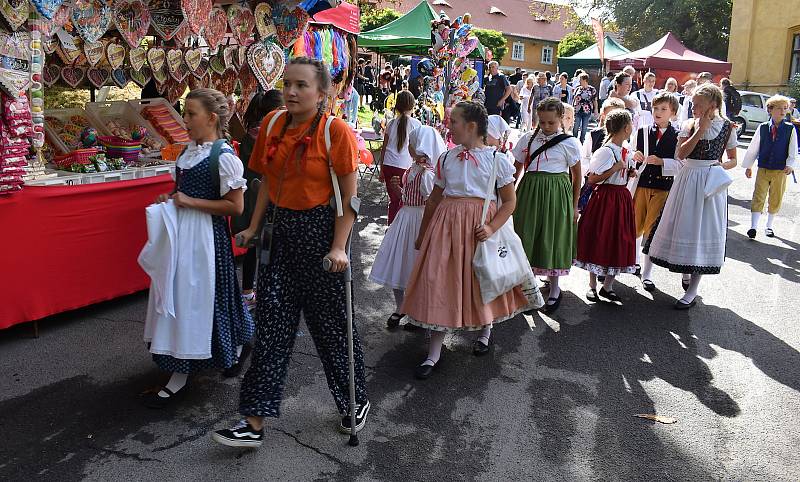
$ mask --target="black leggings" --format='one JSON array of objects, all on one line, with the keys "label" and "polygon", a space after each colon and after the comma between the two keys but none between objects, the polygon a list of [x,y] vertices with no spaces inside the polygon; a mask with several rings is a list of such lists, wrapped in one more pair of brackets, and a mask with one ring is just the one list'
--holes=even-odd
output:
[{"label": "black leggings", "polygon": [[243,258],[242,271],[242,290],[253,290],[258,261],[257,256],[257,247],[250,247]]}]

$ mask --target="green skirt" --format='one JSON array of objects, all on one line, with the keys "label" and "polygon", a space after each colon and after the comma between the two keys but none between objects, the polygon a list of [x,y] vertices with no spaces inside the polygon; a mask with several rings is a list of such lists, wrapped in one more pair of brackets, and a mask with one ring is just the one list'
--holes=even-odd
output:
[{"label": "green skirt", "polygon": [[521,239],[524,249],[535,274],[545,276],[563,276],[568,274],[576,256],[577,246],[577,226],[574,220],[572,184],[568,173],[526,172],[517,190],[517,203],[513,218],[515,230]]}]

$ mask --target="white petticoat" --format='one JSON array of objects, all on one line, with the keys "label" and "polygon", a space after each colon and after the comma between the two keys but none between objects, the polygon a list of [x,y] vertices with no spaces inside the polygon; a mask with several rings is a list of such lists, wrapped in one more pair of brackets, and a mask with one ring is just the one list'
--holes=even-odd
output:
[{"label": "white petticoat", "polygon": [[394,289],[405,289],[411,274],[418,253],[414,246],[419,233],[420,226],[424,212],[424,206],[404,206],[400,210],[387,231],[375,258],[369,278],[376,283]]}]

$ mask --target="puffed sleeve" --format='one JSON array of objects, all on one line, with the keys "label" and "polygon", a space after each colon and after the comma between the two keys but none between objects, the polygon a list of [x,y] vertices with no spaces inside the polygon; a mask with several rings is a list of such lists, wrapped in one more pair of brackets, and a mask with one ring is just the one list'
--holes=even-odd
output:
[{"label": "puffed sleeve", "polygon": [[241,189],[246,190],[247,180],[243,177],[244,169],[242,162],[236,155],[229,153],[221,153],[219,159],[220,183],[220,196],[225,196],[230,190]]},{"label": "puffed sleeve", "polygon": [[694,125],[694,119],[687,119],[683,124],[680,132],[679,137],[683,138],[687,138],[691,137]]},{"label": "puffed sleeve", "polygon": [[[498,189],[514,182],[514,176],[516,171],[506,153],[498,152],[497,154],[498,160],[497,177],[496,184]],[[502,158],[506,156],[506,160]]]},{"label": "puffed sleeve", "polygon": [[[582,147],[579,140],[577,138],[571,137],[563,142],[567,157],[565,157],[570,167],[574,166],[581,161],[582,153]],[[591,136],[586,136],[589,141],[591,144]]]},{"label": "puffed sleeve", "polygon": [[726,146],[726,150],[734,149],[738,147],[738,139],[736,129],[731,122],[730,129],[728,140]]},{"label": "puffed sleeve", "polygon": [[511,151],[513,157],[512,161],[515,161],[520,164],[524,164],[528,153],[527,152],[528,146],[530,139],[533,134],[532,132],[528,132],[521,137]]},{"label": "puffed sleeve", "polygon": [[599,175],[609,170],[613,165],[615,161],[614,154],[611,147],[605,146],[596,151],[592,156],[591,162],[589,166],[588,172]]},{"label": "puffed sleeve", "polygon": [[428,199],[432,192],[434,187],[435,175],[433,171],[429,169],[425,169],[418,175],[421,176],[420,183],[420,192],[423,198]]},{"label": "puffed sleeve", "polygon": [[591,135],[587,135],[582,146],[581,157],[582,175],[585,176],[588,172],[588,167],[591,162],[592,154],[592,139]]}]

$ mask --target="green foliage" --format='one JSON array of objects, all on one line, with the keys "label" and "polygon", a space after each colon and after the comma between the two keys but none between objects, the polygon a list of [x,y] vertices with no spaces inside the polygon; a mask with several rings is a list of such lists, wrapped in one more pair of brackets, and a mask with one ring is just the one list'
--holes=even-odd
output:
[{"label": "green foliage", "polygon": [[800,74],[796,74],[789,79],[788,85],[788,89],[786,95],[792,98],[800,99]]},{"label": "green foliage", "polygon": [[397,10],[390,8],[384,8],[380,9],[371,9],[361,13],[360,24],[362,32],[376,29],[393,21],[400,17],[401,15]]},{"label": "green foliage", "polygon": [[494,59],[498,61],[504,57],[508,50],[505,38],[501,32],[495,30],[487,29],[473,28],[472,31],[483,46],[491,51]]},{"label": "green foliage", "polygon": [[572,32],[563,37],[558,46],[558,57],[569,57],[581,51],[595,43],[594,35],[590,33],[584,33]]},{"label": "green foliage", "polygon": [[[59,86],[45,88],[44,96],[45,110],[56,109],[82,107],[90,100],[90,93],[88,89],[75,88]],[[139,99],[141,94],[141,89],[132,82],[127,85],[125,89],[120,89],[116,87],[111,87],[105,100],[110,101]]]},{"label": "green foliage", "polygon": [[723,60],[727,58],[733,0],[570,0],[574,7],[587,12],[587,17],[600,15],[603,19],[616,22],[624,39],[624,45],[632,51],[648,45],[670,32],[677,36],[688,48],[704,55]]}]

